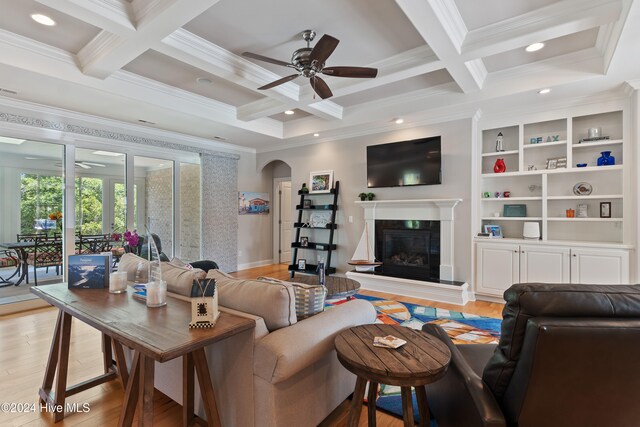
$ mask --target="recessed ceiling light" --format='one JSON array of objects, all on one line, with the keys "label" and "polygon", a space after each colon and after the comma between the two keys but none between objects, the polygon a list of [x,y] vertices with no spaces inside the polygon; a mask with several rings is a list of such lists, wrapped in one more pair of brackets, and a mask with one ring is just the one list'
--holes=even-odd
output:
[{"label": "recessed ceiling light", "polygon": [[48,16],[41,14],[32,14],[31,17],[33,20],[42,25],[48,26],[52,26],[56,25],[56,23],[53,19]]},{"label": "recessed ceiling light", "polygon": [[0,143],[12,144],[13,145],[19,145],[26,141],[25,140],[6,137],[0,137]]},{"label": "recessed ceiling light", "polygon": [[94,151],[93,154],[96,155],[106,156],[113,157],[123,156],[125,154],[112,152],[102,151]]},{"label": "recessed ceiling light", "polygon": [[551,89],[549,88],[545,88],[540,90],[537,92],[540,94],[547,94],[551,92]]},{"label": "recessed ceiling light", "polygon": [[315,137],[319,137],[319,133],[314,133],[313,136]]},{"label": "recessed ceiling light", "polygon": [[534,43],[526,47],[525,50],[528,52],[533,52],[537,51],[541,49],[545,46],[545,44],[541,42],[536,42],[538,43]]},{"label": "recessed ceiling light", "polygon": [[201,77],[196,78],[196,80],[197,84],[211,84],[212,82],[213,81],[207,78]]},{"label": "recessed ceiling light", "polygon": [[400,118],[398,118],[393,121],[397,124],[401,124],[404,123],[404,119]]},{"label": "recessed ceiling light", "polygon": [[283,113],[287,115],[292,115],[296,113],[292,110],[287,110]]}]

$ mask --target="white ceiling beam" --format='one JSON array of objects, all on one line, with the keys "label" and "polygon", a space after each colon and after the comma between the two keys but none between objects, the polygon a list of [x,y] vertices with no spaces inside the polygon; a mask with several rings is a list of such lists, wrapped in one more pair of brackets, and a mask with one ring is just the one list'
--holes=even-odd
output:
[{"label": "white ceiling beam", "polygon": [[135,32],[135,26],[132,17],[131,5],[126,0],[36,0],[37,2],[100,28],[116,34],[127,35]]},{"label": "white ceiling beam", "polygon": [[462,43],[467,33],[467,29],[458,10],[453,1],[441,0],[425,0],[421,1],[411,0],[395,0],[398,5],[425,41],[443,63],[452,77],[465,93],[475,92],[481,89],[483,85],[482,73],[476,71],[482,68],[477,64],[467,65],[459,59]]},{"label": "white ceiling beam", "polygon": [[85,74],[104,79],[127,64],[150,48],[150,47],[199,15],[219,1],[220,0],[137,0],[133,6],[137,31],[125,37],[104,30],[78,52],[78,59],[82,70]]},{"label": "white ceiling beam", "polygon": [[76,65],[74,55],[62,50],[4,30],[0,30],[0,56],[7,65],[40,74],[46,73],[46,76],[101,91],[127,99],[211,121],[278,138],[282,138],[283,128],[281,121],[265,118],[248,122],[236,119],[236,107],[198,95],[124,71],[117,71],[108,79],[102,80],[93,78],[82,73]]},{"label": "white ceiling beam", "polygon": [[468,32],[462,45],[462,59],[467,61],[492,55],[523,47],[533,43],[552,39],[615,22],[619,19],[622,9],[622,4],[620,0],[564,0],[519,16],[491,24],[481,28]]}]

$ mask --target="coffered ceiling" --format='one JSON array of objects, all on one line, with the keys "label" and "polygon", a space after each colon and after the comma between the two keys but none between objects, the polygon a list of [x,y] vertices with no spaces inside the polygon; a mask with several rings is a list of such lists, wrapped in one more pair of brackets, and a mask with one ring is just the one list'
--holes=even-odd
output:
[{"label": "coffered ceiling", "polygon": [[[455,116],[500,100],[531,99],[531,93],[550,86],[549,100],[612,90],[627,80],[640,78],[640,57],[636,40],[640,39],[640,1],[628,0],[335,0],[314,1],[300,0],[63,0],[0,0],[0,85],[2,96],[138,124],[141,119],[148,126],[262,150],[291,146],[352,134],[364,129],[388,129],[396,117],[404,117],[406,125],[433,117]],[[257,88],[292,73],[292,69],[240,56],[247,51],[289,62],[293,51],[305,45],[300,33],[306,29],[316,30],[318,39],[326,33],[341,40],[326,66],[348,65],[379,68],[375,79],[354,79],[323,76],[334,96],[320,100],[304,77],[261,92]],[[57,24],[45,27],[30,18],[35,13],[47,15]],[[525,52],[526,45],[543,41],[546,47],[536,52]],[[285,115],[284,110],[294,110],[294,115]]]}]

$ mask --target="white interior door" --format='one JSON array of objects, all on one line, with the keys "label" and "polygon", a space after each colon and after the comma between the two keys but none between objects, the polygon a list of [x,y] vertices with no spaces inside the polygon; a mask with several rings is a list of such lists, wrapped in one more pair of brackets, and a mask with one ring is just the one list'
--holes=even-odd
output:
[{"label": "white interior door", "polygon": [[291,181],[285,181],[280,183],[280,252],[280,263],[289,263],[291,260],[292,226],[292,218],[291,193]]}]

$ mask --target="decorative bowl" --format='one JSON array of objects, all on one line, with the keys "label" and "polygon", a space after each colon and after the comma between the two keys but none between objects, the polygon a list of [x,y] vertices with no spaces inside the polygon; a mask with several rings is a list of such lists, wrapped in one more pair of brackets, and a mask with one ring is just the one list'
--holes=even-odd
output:
[{"label": "decorative bowl", "polygon": [[587,163],[580,163],[576,164],[576,167],[586,167],[587,165]]}]

